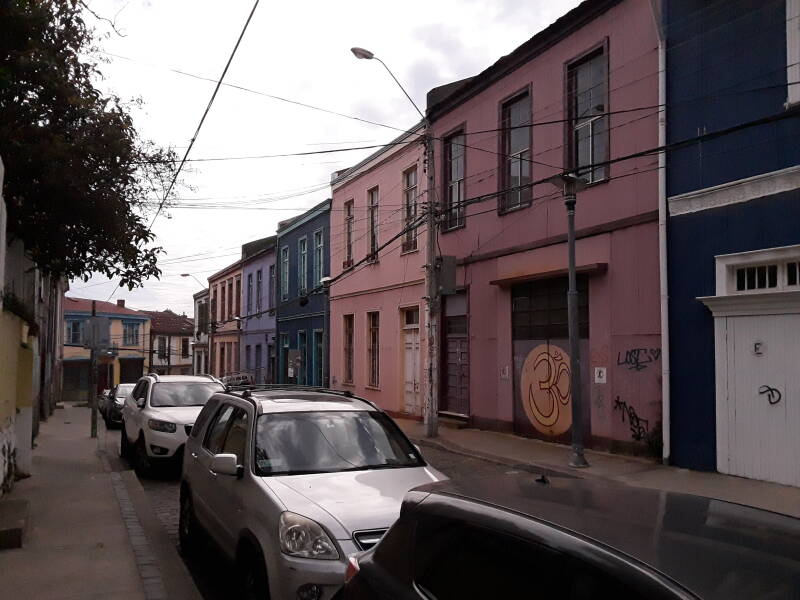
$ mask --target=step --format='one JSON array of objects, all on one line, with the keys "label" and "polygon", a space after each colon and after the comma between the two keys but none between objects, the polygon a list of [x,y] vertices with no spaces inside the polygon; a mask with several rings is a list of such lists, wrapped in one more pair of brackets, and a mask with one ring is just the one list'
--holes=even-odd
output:
[{"label": "step", "polygon": [[454,429],[463,429],[469,427],[468,418],[444,414],[440,413],[438,420],[439,426]]},{"label": "step", "polygon": [[27,527],[29,516],[29,501],[25,499],[4,499],[0,501],[0,550],[14,549],[22,547],[23,539]]}]

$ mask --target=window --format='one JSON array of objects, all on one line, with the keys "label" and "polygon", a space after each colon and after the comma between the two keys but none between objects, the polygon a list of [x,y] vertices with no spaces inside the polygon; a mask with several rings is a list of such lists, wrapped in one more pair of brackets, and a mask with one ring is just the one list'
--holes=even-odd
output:
[{"label": "window", "polygon": [[459,132],[444,138],[444,159],[445,211],[443,225],[444,229],[451,229],[463,226],[465,222],[465,207],[463,203],[465,199],[464,179],[465,175],[465,152],[464,148],[465,136],[463,132]]},{"label": "window", "polygon": [[263,300],[262,302],[263,292],[262,271],[260,268],[256,273],[256,310],[259,315],[262,311]]},{"label": "window", "polygon": [[235,454],[237,458],[237,465],[243,465],[247,438],[247,414],[242,408],[235,408],[223,443],[221,453],[230,454]]},{"label": "window", "polygon": [[529,205],[532,198],[532,190],[531,186],[523,187],[531,183],[531,121],[531,98],[527,92],[502,105],[501,121],[503,150],[503,168],[501,182],[502,188],[510,190],[500,197],[500,208],[501,212]]},{"label": "window", "polygon": [[592,183],[608,178],[608,164],[597,165],[609,159],[608,109],[607,94],[607,57],[602,47],[587,56],[569,65],[567,69],[569,128],[568,146],[570,150],[570,168],[575,169],[577,175]]},{"label": "window", "polygon": [[219,321],[224,321],[227,319],[226,306],[226,296],[225,285],[224,283],[220,285],[220,297],[221,295],[220,312]]},{"label": "window", "polygon": [[[512,288],[512,340],[541,340],[564,339],[569,338],[567,299],[568,279],[565,277],[539,280],[515,285]],[[587,276],[577,276],[579,338],[589,338],[589,312],[588,281]]]},{"label": "window", "polygon": [[245,370],[250,372],[251,368],[251,347],[250,345],[246,345],[245,350]]},{"label": "window", "polygon": [[378,229],[379,225],[378,220],[379,189],[377,187],[367,191],[368,197],[368,261],[378,261]]},{"label": "window", "polygon": [[353,228],[354,222],[353,199],[344,204],[345,224],[345,256],[342,267],[343,269],[347,269],[353,266]]},{"label": "window", "polygon": [[303,385],[307,384],[307,335],[305,330],[300,330],[298,333],[298,350],[300,358],[300,364],[296,375],[298,385]]},{"label": "window", "polygon": [[189,356],[189,338],[182,338],[181,343],[181,356],[185,358]]},{"label": "window", "polygon": [[324,244],[323,231],[319,230],[314,232],[313,241],[314,239],[313,257],[313,274],[312,289],[318,286],[323,276],[324,256]]},{"label": "window", "polygon": [[235,298],[236,302],[235,303],[236,308],[233,316],[241,316],[241,279],[236,277],[235,284]]},{"label": "window", "polygon": [[247,276],[247,286],[246,309],[246,313],[248,316],[252,314],[252,305],[253,283],[253,274],[249,273]]},{"label": "window", "polygon": [[[787,49],[787,82],[792,83],[800,82],[800,0],[787,0],[786,5],[787,12],[786,27]],[[787,100],[788,104],[792,104],[800,102],[800,85],[787,85]]]},{"label": "window", "polygon": [[228,302],[228,311],[226,317],[226,319],[230,320],[234,314],[234,309],[233,288],[234,288],[232,279],[227,282]]},{"label": "window", "polygon": [[407,328],[419,328],[419,308],[414,308],[412,309],[406,309],[404,312],[404,326]]},{"label": "window", "polygon": [[277,291],[276,284],[276,270],[275,265],[269,265],[269,292],[268,296],[269,308],[274,308],[276,301],[276,295]]},{"label": "window", "polygon": [[197,306],[197,323],[196,330],[198,334],[204,333],[208,333],[208,329],[209,311],[208,313],[209,306],[208,302],[200,302]]},{"label": "window", "polygon": [[135,322],[123,322],[123,346],[137,346],[139,343],[139,330],[140,324]]},{"label": "window", "polygon": [[307,287],[308,272],[307,267],[307,237],[303,237],[298,240],[298,294],[305,294]]},{"label": "window", "polygon": [[[740,291],[772,288],[776,288],[778,284],[778,265],[773,264],[771,265],[749,266],[736,269],[736,290]],[[791,264],[796,265],[796,263]]]},{"label": "window", "polygon": [[378,387],[380,383],[380,355],[379,322],[379,312],[367,312],[368,343],[368,355],[369,375],[368,386]]},{"label": "window", "polygon": [[264,383],[263,377],[262,358],[262,345],[258,343],[255,347],[255,362],[254,366],[255,370],[255,383]]},{"label": "window", "polygon": [[164,336],[159,336],[157,340],[157,346],[158,358],[163,359],[167,359],[167,338]]},{"label": "window", "polygon": [[313,330],[313,378],[312,385],[319,386],[323,386],[323,332],[320,330]]},{"label": "window", "polygon": [[85,330],[84,321],[72,320],[66,321],[66,330],[65,334],[66,344],[75,345],[83,345],[84,341],[84,332]]},{"label": "window", "polygon": [[204,440],[203,445],[211,454],[216,454],[221,453],[228,425],[235,410],[233,406],[229,404],[225,404],[220,407],[215,418],[210,425]]},{"label": "window", "polygon": [[728,274],[727,284],[717,290],[717,295],[795,291],[800,289],[800,262],[797,258],[800,248],[796,246],[777,249],[771,249],[728,255],[717,259],[726,266]]},{"label": "window", "polygon": [[217,312],[218,308],[217,293],[217,289],[215,285],[214,291],[211,297],[211,301],[210,312],[211,318],[215,321],[220,321],[219,316]]},{"label": "window", "polygon": [[411,224],[417,219],[417,168],[415,167],[408,170],[403,173],[403,221],[404,229],[407,229],[402,241],[402,252],[417,250],[416,228],[410,229]]},{"label": "window", "polygon": [[280,285],[281,287],[281,300],[284,301],[289,298],[289,248],[285,245],[281,251],[281,271],[280,275],[281,279]]},{"label": "window", "polygon": [[353,383],[354,359],[354,314],[349,314],[343,316],[344,342],[344,368],[343,381],[346,383]]}]

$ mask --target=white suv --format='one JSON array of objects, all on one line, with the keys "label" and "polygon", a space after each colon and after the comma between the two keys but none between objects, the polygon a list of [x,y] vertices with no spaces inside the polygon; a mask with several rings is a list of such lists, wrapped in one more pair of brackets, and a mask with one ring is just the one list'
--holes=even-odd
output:
[{"label": "white suv", "polygon": [[156,463],[172,461],[180,467],[185,442],[198,415],[212,394],[225,389],[220,381],[211,376],[156,375],[150,374],[141,378],[126,398],[122,413],[122,426],[120,446],[120,455],[132,461],[139,475],[148,474]]},{"label": "white suv", "polygon": [[329,600],[342,589],[349,555],[373,546],[398,517],[403,497],[410,488],[447,478],[428,464],[391,418],[371,403],[337,391],[286,387],[215,394],[202,410],[187,442],[181,486],[179,534],[182,552],[191,553],[200,531],[206,532],[237,566],[238,582],[245,598]]}]

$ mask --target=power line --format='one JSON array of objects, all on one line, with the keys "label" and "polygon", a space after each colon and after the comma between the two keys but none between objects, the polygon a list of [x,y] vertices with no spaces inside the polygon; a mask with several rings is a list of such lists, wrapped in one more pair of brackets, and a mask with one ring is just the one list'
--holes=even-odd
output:
[{"label": "power line", "polygon": [[229,68],[258,5],[260,0],[255,0],[252,8],[242,29],[220,77],[216,84],[215,88],[202,116],[194,134],[190,141],[182,160],[177,169],[164,196],[159,205],[155,215],[148,228],[150,230],[161,211],[175,183],[180,172],[185,164],[207,116],[215,99],[224,78]]}]

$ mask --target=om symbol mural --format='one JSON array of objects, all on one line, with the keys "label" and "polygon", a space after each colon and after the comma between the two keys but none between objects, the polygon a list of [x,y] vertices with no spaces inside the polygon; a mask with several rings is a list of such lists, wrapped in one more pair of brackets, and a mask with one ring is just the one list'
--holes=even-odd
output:
[{"label": "om symbol mural", "polygon": [[564,433],[570,429],[572,421],[571,403],[570,364],[570,357],[561,347],[544,344],[536,347],[529,352],[522,367],[520,377],[520,388],[523,407],[528,418],[533,426],[541,433],[550,436],[556,436]]}]

